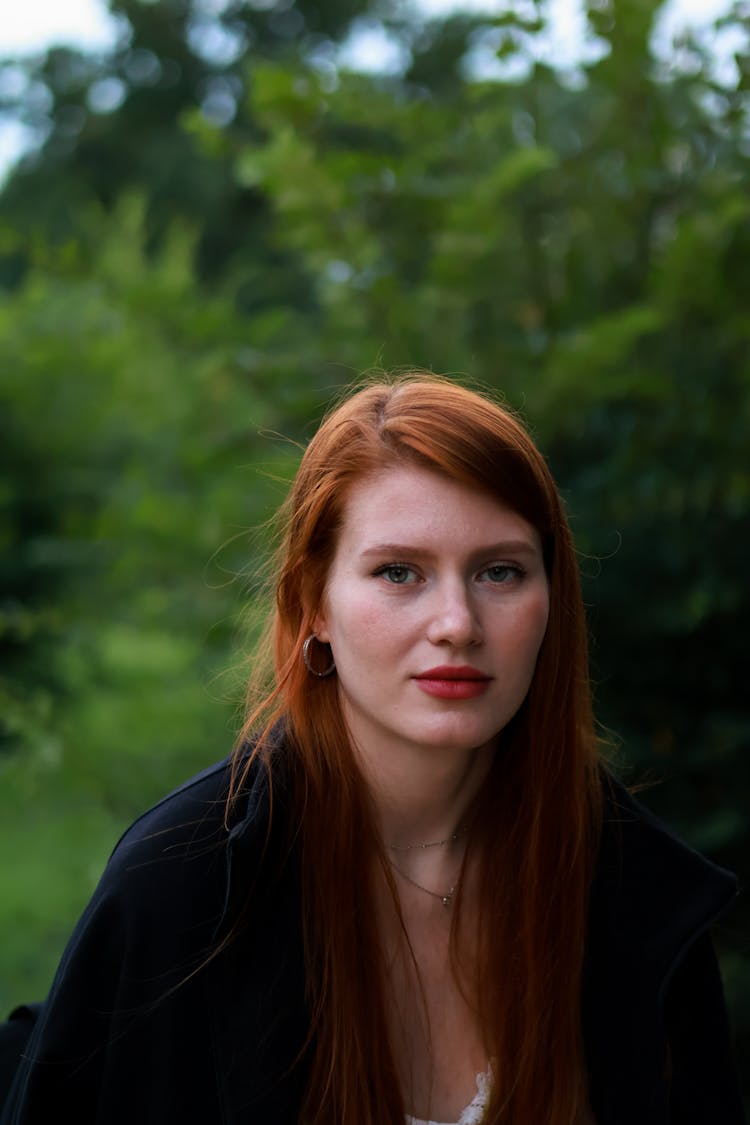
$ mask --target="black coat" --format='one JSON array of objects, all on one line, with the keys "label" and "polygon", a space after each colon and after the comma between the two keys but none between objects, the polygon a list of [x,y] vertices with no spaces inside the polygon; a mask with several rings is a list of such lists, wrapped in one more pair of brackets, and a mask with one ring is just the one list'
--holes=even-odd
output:
[{"label": "black coat", "polygon": [[[192,779],[140,818],[122,837],[70,941],[16,1077],[0,1125],[41,1125],[61,1119],[84,1125],[296,1125],[305,1065],[292,1067],[306,1037],[298,865],[286,855],[278,832],[267,837],[268,797],[262,770],[236,808],[229,826],[223,822],[229,768],[223,762]],[[598,872],[592,894],[582,1005],[592,1107],[598,1125],[741,1125],[743,1118],[732,1059],[720,981],[708,930],[735,897],[734,877],[682,845],[615,783],[610,789]],[[283,818],[283,803],[274,790],[274,824]]]}]

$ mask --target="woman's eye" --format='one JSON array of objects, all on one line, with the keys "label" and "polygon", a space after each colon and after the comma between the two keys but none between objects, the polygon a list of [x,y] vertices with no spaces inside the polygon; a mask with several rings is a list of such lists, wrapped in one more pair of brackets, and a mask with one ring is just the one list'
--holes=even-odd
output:
[{"label": "woman's eye", "polygon": [[389,582],[395,585],[403,585],[410,584],[416,581],[417,577],[413,569],[403,564],[389,564],[380,568],[376,572],[377,575],[384,578]]},{"label": "woman's eye", "polygon": [[485,569],[482,573],[492,583],[501,584],[510,582],[520,577],[522,573],[520,567],[510,564],[495,564]]}]

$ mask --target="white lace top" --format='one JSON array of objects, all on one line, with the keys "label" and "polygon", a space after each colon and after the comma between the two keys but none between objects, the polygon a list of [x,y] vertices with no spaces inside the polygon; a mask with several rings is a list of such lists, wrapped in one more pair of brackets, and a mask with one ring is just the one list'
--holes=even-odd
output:
[{"label": "white lace top", "polygon": [[477,1092],[473,1099],[462,1112],[457,1122],[453,1123],[444,1123],[419,1119],[407,1114],[406,1119],[407,1125],[481,1125],[490,1094],[490,1073],[487,1071],[477,1074],[476,1079]]}]

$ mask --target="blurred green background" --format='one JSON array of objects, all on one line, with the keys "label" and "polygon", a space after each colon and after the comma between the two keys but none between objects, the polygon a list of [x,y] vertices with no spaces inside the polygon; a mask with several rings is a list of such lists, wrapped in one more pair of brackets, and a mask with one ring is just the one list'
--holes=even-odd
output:
[{"label": "blurred green background", "polygon": [[[588,63],[557,67],[544,60],[545,8],[530,1],[503,16],[469,12],[432,20],[403,5],[350,0],[228,2],[111,0],[122,31],[113,49],[93,54],[66,48],[0,63],[0,110],[36,130],[41,146],[13,170],[0,197],[0,1011],[44,995],[63,945],[121,829],[163,791],[231,749],[242,695],[243,662],[261,608],[255,574],[267,540],[263,530],[327,401],[366,368],[422,366],[499,388],[527,420],[562,486],[578,543],[593,637],[592,668],[599,719],[616,736],[615,767],[689,841],[748,880],[750,767],[747,640],[750,635],[750,179],[750,8],[737,3],[715,31],[733,46],[721,67],[704,40],[686,33],[658,58],[650,44],[660,5],[650,0],[588,0]],[[717,937],[747,1088],[750,1084],[749,909],[743,903],[718,926]],[[387,46],[382,68],[357,71],[340,48],[355,23]]]}]

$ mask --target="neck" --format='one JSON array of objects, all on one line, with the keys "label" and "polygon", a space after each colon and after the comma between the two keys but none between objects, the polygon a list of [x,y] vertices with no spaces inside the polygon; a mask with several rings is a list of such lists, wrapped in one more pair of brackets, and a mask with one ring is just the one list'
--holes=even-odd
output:
[{"label": "neck", "polygon": [[462,849],[461,835],[455,842],[450,838],[464,827],[469,812],[491,766],[495,747],[483,747],[472,751],[418,748],[411,756],[401,748],[396,753],[375,755],[360,751],[360,761],[373,797],[382,838],[387,848],[406,849],[422,844],[446,840],[446,846],[433,850],[450,852]]}]

